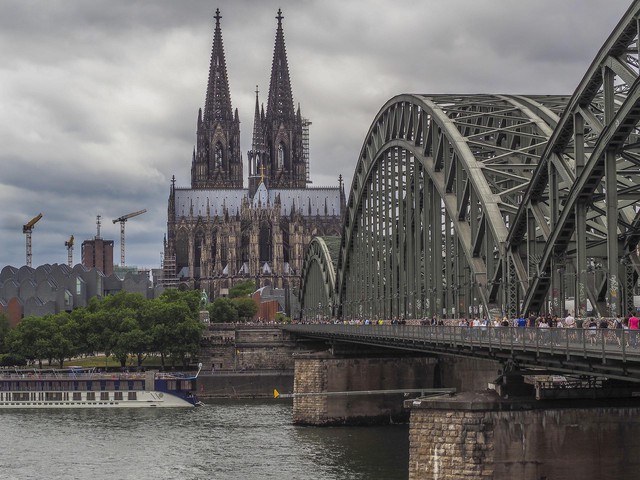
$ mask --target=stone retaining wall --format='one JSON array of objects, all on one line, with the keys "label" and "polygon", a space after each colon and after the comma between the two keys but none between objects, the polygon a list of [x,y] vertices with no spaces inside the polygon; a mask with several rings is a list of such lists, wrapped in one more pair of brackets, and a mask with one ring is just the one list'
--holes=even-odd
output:
[{"label": "stone retaining wall", "polygon": [[636,478],[640,467],[640,457],[635,439],[640,435],[640,405],[616,405],[610,400],[588,404],[578,401],[543,404],[539,402],[510,402],[497,398],[494,392],[469,392],[459,395],[406,402],[411,407],[409,479],[469,480],[476,479],[511,480],[569,479],[590,480],[615,480],[623,478]]}]

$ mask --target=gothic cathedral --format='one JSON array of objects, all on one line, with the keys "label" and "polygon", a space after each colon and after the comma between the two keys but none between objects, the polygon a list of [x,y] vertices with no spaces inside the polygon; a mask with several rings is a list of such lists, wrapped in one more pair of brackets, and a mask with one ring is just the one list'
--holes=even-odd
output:
[{"label": "gothic cathedral", "polygon": [[191,157],[191,188],[178,188],[172,179],[168,203],[167,236],[165,240],[163,268],[165,286],[204,289],[212,299],[227,294],[229,288],[237,283],[252,279],[259,287],[267,285],[298,290],[305,248],[314,236],[340,236],[345,199],[341,176],[338,187],[309,188],[308,122],[294,106],[282,24],[283,17],[279,9],[266,112],[259,102],[257,89],[254,117],[252,147],[247,156],[248,188],[243,188],[243,162],[240,147],[239,111],[232,108],[220,23],[221,15],[217,9],[204,111],[198,111],[196,146]]}]

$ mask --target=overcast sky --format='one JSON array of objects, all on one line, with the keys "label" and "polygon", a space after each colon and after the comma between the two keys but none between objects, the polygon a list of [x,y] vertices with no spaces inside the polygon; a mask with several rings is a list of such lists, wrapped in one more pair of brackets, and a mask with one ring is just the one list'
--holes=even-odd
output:
[{"label": "overcast sky", "polygon": [[310,167],[313,186],[335,186],[340,173],[346,178],[348,196],[352,173],[366,133],[380,106],[399,93],[474,93],[571,94],[601,46],[628,7],[631,0],[273,0],[99,0],[1,0],[0,11],[0,267],[25,265],[25,240],[21,226],[42,211],[43,217],[33,231],[33,266],[49,263],[67,263],[66,240],[75,235],[74,264],[80,262],[80,244],[96,235],[96,215],[103,216],[102,238],[115,240],[114,262],[119,263],[119,226],[110,220],[145,207],[148,212],[127,222],[126,230],[126,264],[154,268],[160,265],[171,175],[176,175],[177,186],[188,187],[198,108],[204,105],[215,10],[219,6],[233,109],[238,107],[246,184],[246,153],[250,148],[256,84],[266,104],[278,11],[281,7],[294,101],[300,103],[302,114],[313,122],[310,131]]}]

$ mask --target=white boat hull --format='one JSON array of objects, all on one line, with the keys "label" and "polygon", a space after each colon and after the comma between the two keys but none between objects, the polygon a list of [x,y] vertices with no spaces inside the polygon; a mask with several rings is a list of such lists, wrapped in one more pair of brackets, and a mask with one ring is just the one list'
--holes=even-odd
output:
[{"label": "white boat hull", "polygon": [[[73,400],[70,395],[68,399],[54,400],[40,400],[36,394],[33,399],[18,401],[13,400],[13,392],[3,392],[3,400],[0,400],[0,409],[51,408],[145,408],[155,407],[158,408],[169,407],[173,408],[178,407],[193,407],[193,404],[185,400],[174,395],[153,391],[136,391],[135,400],[128,400],[126,393],[123,399],[114,400],[114,392],[109,392],[109,399],[99,399],[101,392],[96,392],[96,400],[88,400],[86,394],[92,392],[81,392],[81,400]],[[25,392],[14,392],[22,394]]]}]

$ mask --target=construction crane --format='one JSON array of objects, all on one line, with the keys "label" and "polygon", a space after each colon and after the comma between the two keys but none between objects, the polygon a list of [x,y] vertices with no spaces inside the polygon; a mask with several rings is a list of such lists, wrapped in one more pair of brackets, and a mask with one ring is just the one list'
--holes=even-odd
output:
[{"label": "construction crane", "polygon": [[143,214],[148,210],[144,209],[138,211],[127,214],[113,220],[114,224],[120,221],[121,238],[120,236],[121,246],[121,267],[125,267],[125,224],[127,220],[131,218]]},{"label": "construction crane", "polygon": [[65,241],[65,246],[67,247],[68,257],[68,266],[73,269],[73,253],[74,237],[75,236],[71,235],[68,241]]},{"label": "construction crane", "polygon": [[26,234],[26,265],[31,268],[32,264],[32,238],[31,236],[34,225],[42,218],[43,214],[39,213],[37,216],[30,220],[27,224],[23,225],[23,233]]}]

